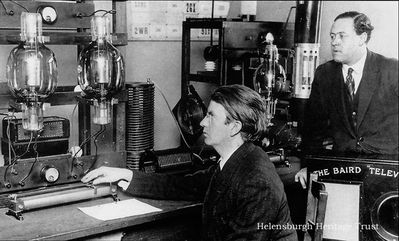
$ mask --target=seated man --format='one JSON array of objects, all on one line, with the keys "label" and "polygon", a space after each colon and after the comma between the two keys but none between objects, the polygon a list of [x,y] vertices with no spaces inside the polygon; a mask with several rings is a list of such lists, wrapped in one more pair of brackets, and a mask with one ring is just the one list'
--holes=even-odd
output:
[{"label": "seated man", "polygon": [[143,173],[126,169],[106,167],[101,167],[90,172],[81,179],[85,183],[90,182],[94,184],[124,180],[130,183],[126,191],[132,195],[150,198],[162,199],[199,200],[203,201],[202,222],[203,226],[202,239],[207,240],[297,240],[296,231],[292,228],[289,210],[283,185],[266,153],[252,142],[260,137],[266,130],[268,124],[266,119],[264,102],[258,93],[244,86],[238,85],[219,87],[212,95],[207,114],[201,123],[204,128],[205,143],[214,147],[220,156],[220,162],[206,170],[199,171],[193,174],[181,176]]}]

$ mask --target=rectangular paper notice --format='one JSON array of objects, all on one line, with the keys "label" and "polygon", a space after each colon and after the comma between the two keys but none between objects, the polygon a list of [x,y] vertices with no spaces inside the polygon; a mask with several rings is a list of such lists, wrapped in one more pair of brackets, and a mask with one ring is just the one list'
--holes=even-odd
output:
[{"label": "rectangular paper notice", "polygon": [[139,201],[136,199],[129,199],[127,200],[110,203],[99,205],[88,207],[79,207],[80,210],[86,214],[100,220],[104,221],[132,216],[146,214],[148,213],[162,211],[162,209],[157,208],[150,205],[146,203]]}]

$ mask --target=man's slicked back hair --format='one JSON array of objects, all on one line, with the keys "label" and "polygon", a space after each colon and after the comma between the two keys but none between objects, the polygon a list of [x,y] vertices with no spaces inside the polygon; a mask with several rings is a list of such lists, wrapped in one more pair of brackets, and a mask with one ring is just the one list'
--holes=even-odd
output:
[{"label": "man's slicked back hair", "polygon": [[354,28],[357,35],[362,35],[360,34],[365,33],[367,34],[367,38],[366,43],[368,43],[371,37],[371,32],[372,32],[374,28],[371,24],[371,22],[367,15],[354,11],[349,11],[338,15],[334,20],[335,21],[339,19],[348,18],[352,18],[354,22]]},{"label": "man's slicked back hair", "polygon": [[244,141],[253,141],[257,140],[265,134],[267,130],[268,122],[266,115],[266,107],[265,102],[257,92],[243,85],[229,85],[220,87],[211,95],[211,100],[223,106],[227,112],[227,124],[234,120],[239,121],[242,123],[241,133]]}]

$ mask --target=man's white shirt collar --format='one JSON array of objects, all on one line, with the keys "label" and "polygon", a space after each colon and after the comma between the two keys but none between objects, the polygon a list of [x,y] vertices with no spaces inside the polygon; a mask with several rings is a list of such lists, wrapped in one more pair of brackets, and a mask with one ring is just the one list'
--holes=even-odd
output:
[{"label": "man's white shirt collar", "polygon": [[234,150],[226,155],[225,158],[220,157],[219,162],[218,161],[221,170],[222,170],[224,166],[231,156],[240,146],[238,147]]},{"label": "man's white shirt collar", "polygon": [[365,63],[367,55],[367,51],[361,58],[360,60],[351,66],[344,64],[342,66],[342,72],[345,80],[346,77],[348,72],[348,69],[352,67],[353,71],[352,75],[355,82],[355,94],[358,89],[363,73]]},{"label": "man's white shirt collar", "polygon": [[232,154],[231,152],[228,156],[225,157],[227,158],[223,158],[221,156],[218,163],[219,165],[221,170],[222,170],[227,161],[230,157]]}]

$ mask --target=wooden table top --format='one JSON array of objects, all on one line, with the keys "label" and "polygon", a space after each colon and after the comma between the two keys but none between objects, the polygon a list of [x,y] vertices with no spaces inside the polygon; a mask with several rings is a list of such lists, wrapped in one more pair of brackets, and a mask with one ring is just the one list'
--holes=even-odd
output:
[{"label": "wooden table top", "polygon": [[[23,220],[19,222],[15,217],[6,215],[7,208],[0,209],[0,240],[57,240],[74,239],[121,229],[166,218],[200,212],[202,205],[201,203],[188,201],[157,200],[138,198],[137,199],[163,210],[164,211],[106,221],[99,220],[87,215],[78,209],[78,207],[86,207],[113,202],[112,197],[105,197],[96,199],[68,204],[30,211],[23,213]],[[136,198],[120,192],[117,196],[122,200]]]}]

